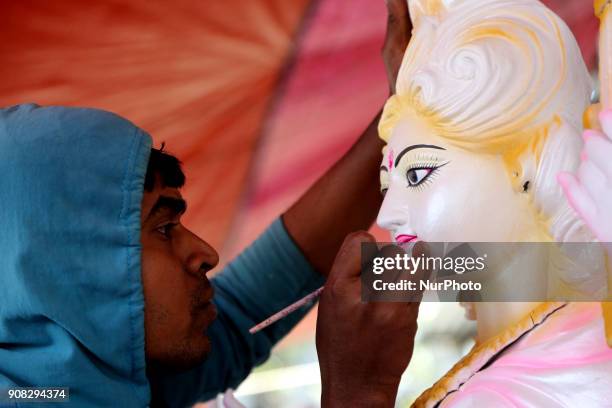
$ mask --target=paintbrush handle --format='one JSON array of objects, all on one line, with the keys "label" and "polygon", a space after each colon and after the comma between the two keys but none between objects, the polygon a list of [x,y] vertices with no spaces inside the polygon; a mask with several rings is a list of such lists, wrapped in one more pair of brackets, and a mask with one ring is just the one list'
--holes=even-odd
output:
[{"label": "paintbrush handle", "polygon": [[252,335],[253,334],[267,327],[290,314],[305,305],[315,300],[320,294],[323,291],[324,287],[320,287],[320,288],[294,303],[278,312],[256,325],[252,327],[249,331]]}]

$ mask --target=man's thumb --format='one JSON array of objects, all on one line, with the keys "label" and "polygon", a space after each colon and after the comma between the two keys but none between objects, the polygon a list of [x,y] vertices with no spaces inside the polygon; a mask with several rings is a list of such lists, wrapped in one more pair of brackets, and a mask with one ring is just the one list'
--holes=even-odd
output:
[{"label": "man's thumb", "polygon": [[359,231],[347,235],[336,257],[329,275],[329,279],[336,279],[359,278],[361,270],[361,266],[362,244],[367,243],[375,243],[376,241],[372,235],[364,231]]}]

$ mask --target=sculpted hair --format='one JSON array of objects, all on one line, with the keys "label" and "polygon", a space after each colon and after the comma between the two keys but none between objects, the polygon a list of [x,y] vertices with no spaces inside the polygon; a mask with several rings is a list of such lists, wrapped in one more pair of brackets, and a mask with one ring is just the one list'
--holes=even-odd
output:
[{"label": "sculpted hair", "polygon": [[[528,138],[531,131],[548,124],[557,117],[578,130],[581,126],[583,113],[589,103],[591,92],[591,80],[574,37],[564,22],[537,0],[447,0],[435,7],[430,6],[442,1],[411,1],[411,12],[416,12],[413,36],[402,62],[396,85],[397,94],[387,104],[380,127],[382,138],[386,140],[399,114],[405,108],[413,109],[431,124],[440,135],[466,147],[470,145],[476,149],[501,147],[516,142],[517,137]],[[437,14],[421,15],[426,6],[416,7],[427,3]]]}]

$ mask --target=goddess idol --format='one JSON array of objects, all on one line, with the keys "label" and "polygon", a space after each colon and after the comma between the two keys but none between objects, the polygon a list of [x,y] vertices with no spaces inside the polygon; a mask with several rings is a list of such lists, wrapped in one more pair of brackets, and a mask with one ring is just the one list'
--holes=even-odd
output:
[{"label": "goddess idol", "polygon": [[[495,284],[500,292],[545,287],[547,293],[582,299],[607,299],[609,271],[605,254],[612,255],[608,242],[612,241],[612,110],[604,110],[600,117],[602,131],[588,131],[582,138],[584,112],[591,106],[592,82],[574,37],[564,22],[537,0],[408,0],[414,30],[397,78],[396,94],[387,101],[379,126],[380,137],[386,141],[381,169],[381,187],[385,196],[377,222],[399,242],[409,238],[433,242],[584,242],[587,254],[561,254],[553,263],[537,258],[545,255],[537,251],[529,254],[530,262],[541,265],[541,273],[522,273],[524,253],[495,272]],[[471,315],[477,320],[477,340],[473,349],[414,403],[418,407],[612,407],[612,349],[606,344],[605,317],[609,308],[598,303],[547,301],[548,297],[527,302],[482,302],[470,304]],[[611,57],[603,45],[601,74],[611,72],[605,61]],[[609,108],[608,79],[602,80],[604,106]],[[605,0],[597,8],[603,19],[609,18]],[[610,37],[603,25],[602,44]]]}]

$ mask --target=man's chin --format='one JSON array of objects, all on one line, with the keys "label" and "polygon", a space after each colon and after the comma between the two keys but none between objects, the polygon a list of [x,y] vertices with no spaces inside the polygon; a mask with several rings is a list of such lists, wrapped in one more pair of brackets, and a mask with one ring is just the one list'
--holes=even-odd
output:
[{"label": "man's chin", "polygon": [[152,368],[176,372],[185,371],[196,367],[200,365],[204,362],[211,351],[211,342],[207,335],[201,335],[190,341],[185,341],[181,344],[172,348],[161,356],[147,358],[147,365]]}]

